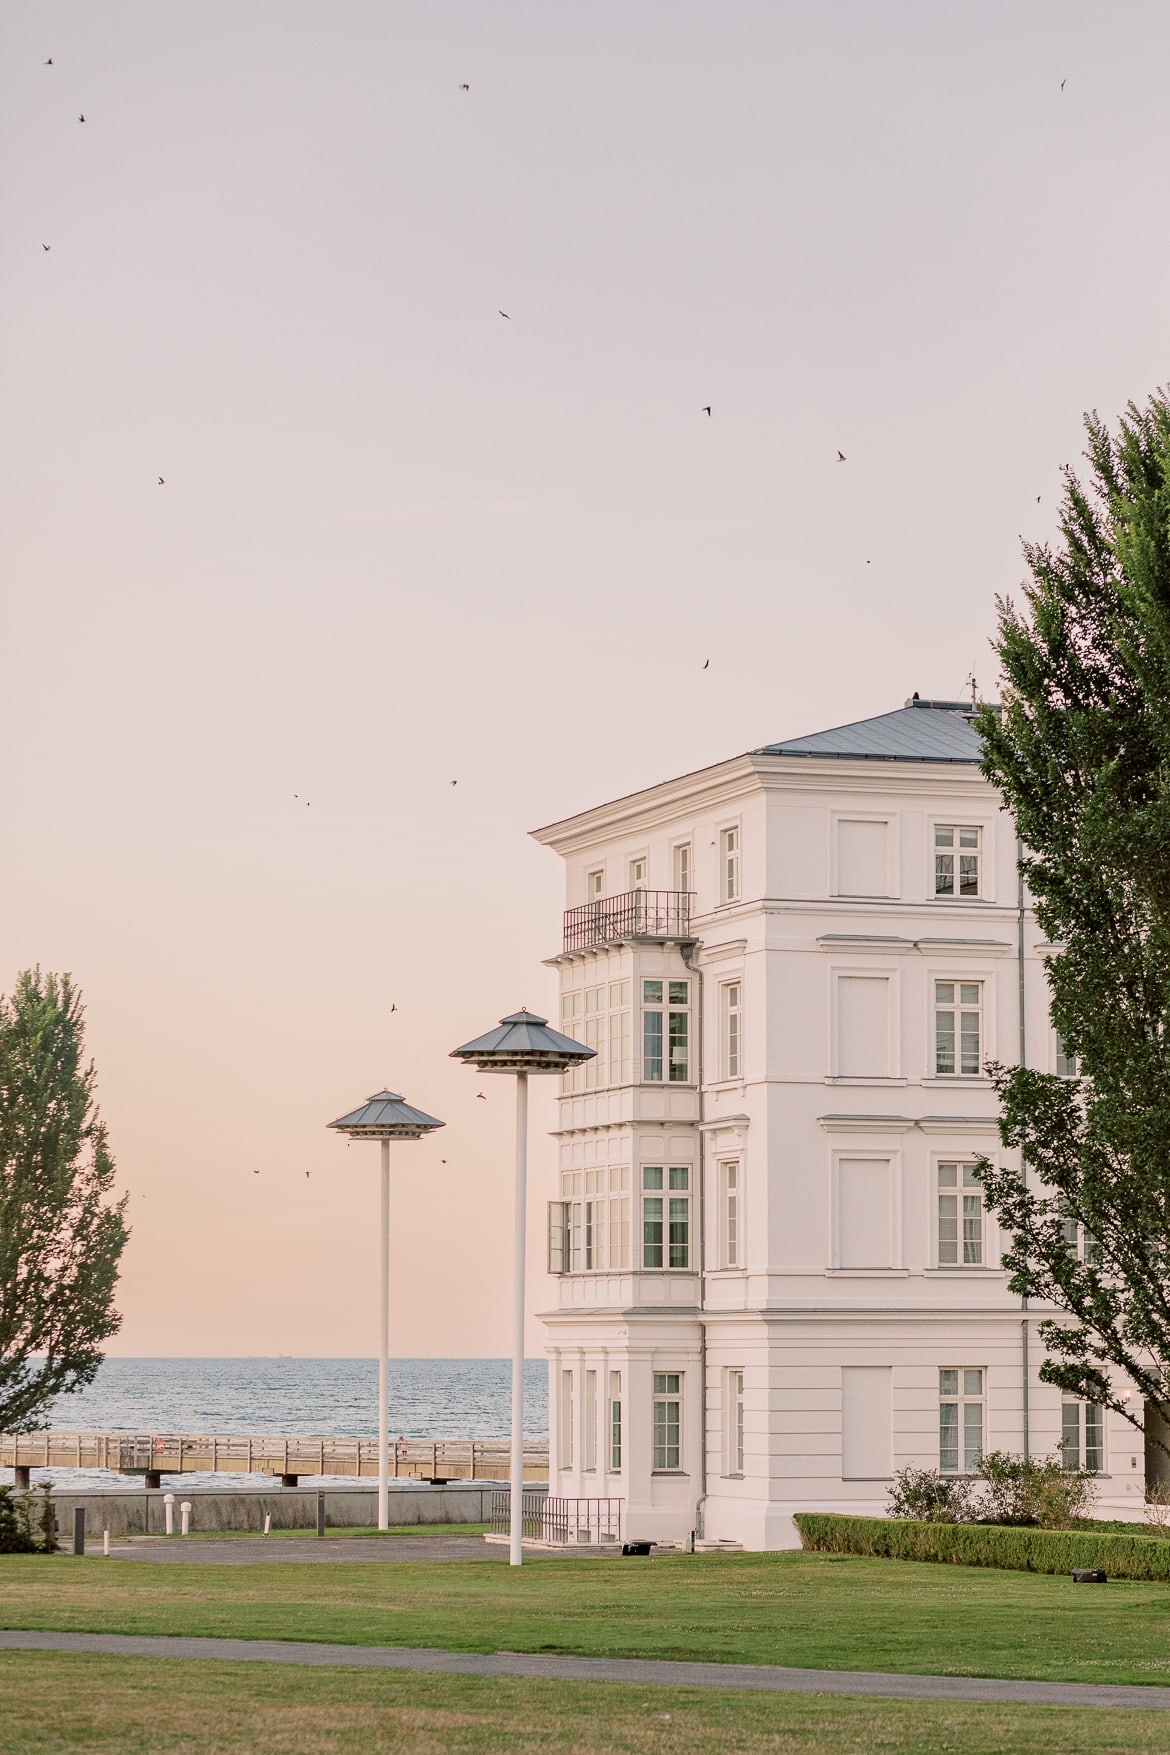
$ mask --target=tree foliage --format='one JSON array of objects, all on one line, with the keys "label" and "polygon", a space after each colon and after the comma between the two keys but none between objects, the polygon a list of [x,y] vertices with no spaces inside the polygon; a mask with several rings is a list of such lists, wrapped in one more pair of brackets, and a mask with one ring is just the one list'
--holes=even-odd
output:
[{"label": "tree foliage", "polygon": [[[1002,711],[980,710],[985,774],[999,786],[1025,849],[1021,864],[1041,928],[1053,947],[1048,959],[1052,1019],[1082,1076],[1070,1080],[1023,1068],[993,1067],[1004,1144],[1021,1150],[1025,1173],[983,1160],[979,1166],[987,1203],[1014,1241],[1004,1255],[1013,1291],[1054,1305],[1060,1315],[1040,1324],[1047,1355],[1039,1376],[1068,1393],[1113,1407],[1141,1427],[1143,1398],[1164,1411],[1170,1401],[1170,402],[1159,392],[1142,409],[1131,404],[1113,431],[1095,415],[1086,418],[1088,480],[1066,468],[1057,543],[1024,547],[1029,573],[1021,606],[1001,601],[997,643],[1004,679]],[[1127,1400],[1122,1379],[1131,1379],[1141,1399]]]},{"label": "tree foliage", "polygon": [[101,1345],[121,1324],[113,1303],[119,1260],[128,1235],[124,1219],[126,1199],[112,1200],[114,1164],[94,1097],[95,1070],[83,1061],[84,1038],[82,1001],[69,976],[43,975],[39,969],[20,974],[11,998],[0,998],[0,1431],[25,1431],[41,1423],[53,1397],[91,1383],[101,1361]]}]

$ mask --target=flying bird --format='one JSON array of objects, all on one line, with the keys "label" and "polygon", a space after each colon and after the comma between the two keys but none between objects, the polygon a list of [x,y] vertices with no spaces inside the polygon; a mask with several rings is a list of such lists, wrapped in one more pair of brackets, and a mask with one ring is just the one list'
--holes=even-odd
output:
[{"label": "flying bird", "polygon": [[254,1175],[259,1175],[260,1173],[259,1169],[254,1169],[253,1172]]},{"label": "flying bird", "polygon": [[463,91],[469,91],[470,89],[469,83],[462,83],[459,88]]},{"label": "flying bird", "polygon": [[1036,503],[1041,503],[1041,496],[1038,495],[1036,498]]},{"label": "flying bird", "polygon": [[159,476],[158,481],[158,485],[165,485],[165,479]]},{"label": "flying bird", "polygon": [[310,1179],[311,1173],[307,1171],[305,1173],[306,1179]]},{"label": "flying bird", "polygon": [[446,1159],[441,1159],[441,1163],[442,1165],[446,1165],[447,1161]]},{"label": "flying bird", "polygon": [[49,66],[53,65],[53,61],[52,56],[45,61],[44,65]]},{"label": "flying bird", "polygon": [[1065,88],[1067,81],[1066,79],[1062,79],[1060,83],[1060,89],[1062,93]]},{"label": "flying bird", "polygon": [[707,405],[702,408],[701,412],[705,413],[710,418],[712,411],[710,405]]},{"label": "flying bird", "polygon": [[837,456],[837,460],[842,461],[847,461],[845,454],[838,449]]},{"label": "flying bird", "polygon": [[507,320],[511,320],[509,314],[499,310],[498,312],[501,316]]},{"label": "flying bird", "polygon": [[477,1100],[487,1100],[485,1094],[482,1092],[477,1093]]},{"label": "flying bird", "polygon": [[51,246],[43,243],[41,248],[47,253],[51,248]]},{"label": "flying bird", "polygon": [[391,1014],[395,1013],[398,1009],[396,1003],[392,1003],[391,1010]]},{"label": "flying bird", "polygon": [[456,786],[459,782],[455,779],[451,779],[450,784],[452,787]]},{"label": "flying bird", "polygon": [[709,657],[704,663],[702,668],[704,671],[708,669],[710,662]]},{"label": "flying bird", "polygon": [[80,123],[84,123],[86,119],[84,113],[80,113],[78,119]]}]

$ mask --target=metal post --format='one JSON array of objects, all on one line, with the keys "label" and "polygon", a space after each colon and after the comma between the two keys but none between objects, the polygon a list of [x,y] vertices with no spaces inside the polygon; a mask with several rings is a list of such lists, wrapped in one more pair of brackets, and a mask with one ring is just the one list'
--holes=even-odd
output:
[{"label": "metal post", "polygon": [[389,1343],[389,1206],[390,1192],[389,1169],[389,1139],[384,1137],[381,1141],[381,1197],[380,1244],[381,1256],[379,1369],[378,1378],[379,1400],[379,1452],[378,1529],[388,1529],[388,1365]]},{"label": "metal post", "polygon": [[510,1495],[510,1565],[519,1566],[522,1561],[524,1406],[525,1279],[527,1126],[527,1073],[521,1071],[517,1076],[516,1107],[516,1173],[514,1229],[514,1283]]},{"label": "metal post", "polygon": [[73,1532],[73,1556],[83,1556],[85,1552],[85,1536],[86,1514],[84,1506],[78,1506],[74,1508]]},{"label": "metal post", "polygon": [[325,1539],[325,1492],[318,1490],[316,1498],[316,1532],[318,1539]]}]

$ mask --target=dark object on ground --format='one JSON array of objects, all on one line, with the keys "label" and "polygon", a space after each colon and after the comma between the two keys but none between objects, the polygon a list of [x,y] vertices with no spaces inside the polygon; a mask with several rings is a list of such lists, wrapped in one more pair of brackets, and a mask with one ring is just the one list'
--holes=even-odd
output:
[{"label": "dark object on ground", "polygon": [[1107,1582],[1107,1574],[1103,1569],[1095,1568],[1077,1568],[1072,1571],[1072,1579],[1074,1583],[1102,1583]]},{"label": "dark object on ground", "polygon": [[622,1551],[622,1556],[646,1557],[650,1555],[653,1544],[648,1541],[628,1541],[623,1544]]}]

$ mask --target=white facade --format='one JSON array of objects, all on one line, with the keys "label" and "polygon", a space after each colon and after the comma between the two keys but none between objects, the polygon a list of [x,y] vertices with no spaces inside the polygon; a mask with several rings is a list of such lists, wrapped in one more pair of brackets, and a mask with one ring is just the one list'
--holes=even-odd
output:
[{"label": "white facade", "polygon": [[622,1497],[630,1537],[731,1539],[757,1550],[795,1545],[794,1510],[883,1511],[891,1471],[908,1464],[962,1468],[979,1447],[1049,1455],[1077,1428],[1083,1461],[1101,1464],[1100,1513],[1138,1515],[1145,1488],[1141,1437],[1125,1421],[1071,1405],[1038,1379],[1037,1313],[1007,1291],[997,1232],[964,1168],[979,1151],[1000,1152],[988,1058],[1058,1071],[1038,929],[1019,896],[1013,826],[979,770],[975,736],[958,706],[915,702],[873,721],[754,753],[621,799],[536,832],[566,860],[567,900],[560,1027],[599,1050],[596,1061],[566,1077],[558,1126],[560,1186],[550,1189],[550,1264],[558,1275],[559,1305],[544,1315],[550,1352],[551,1492],[574,1497]]}]

